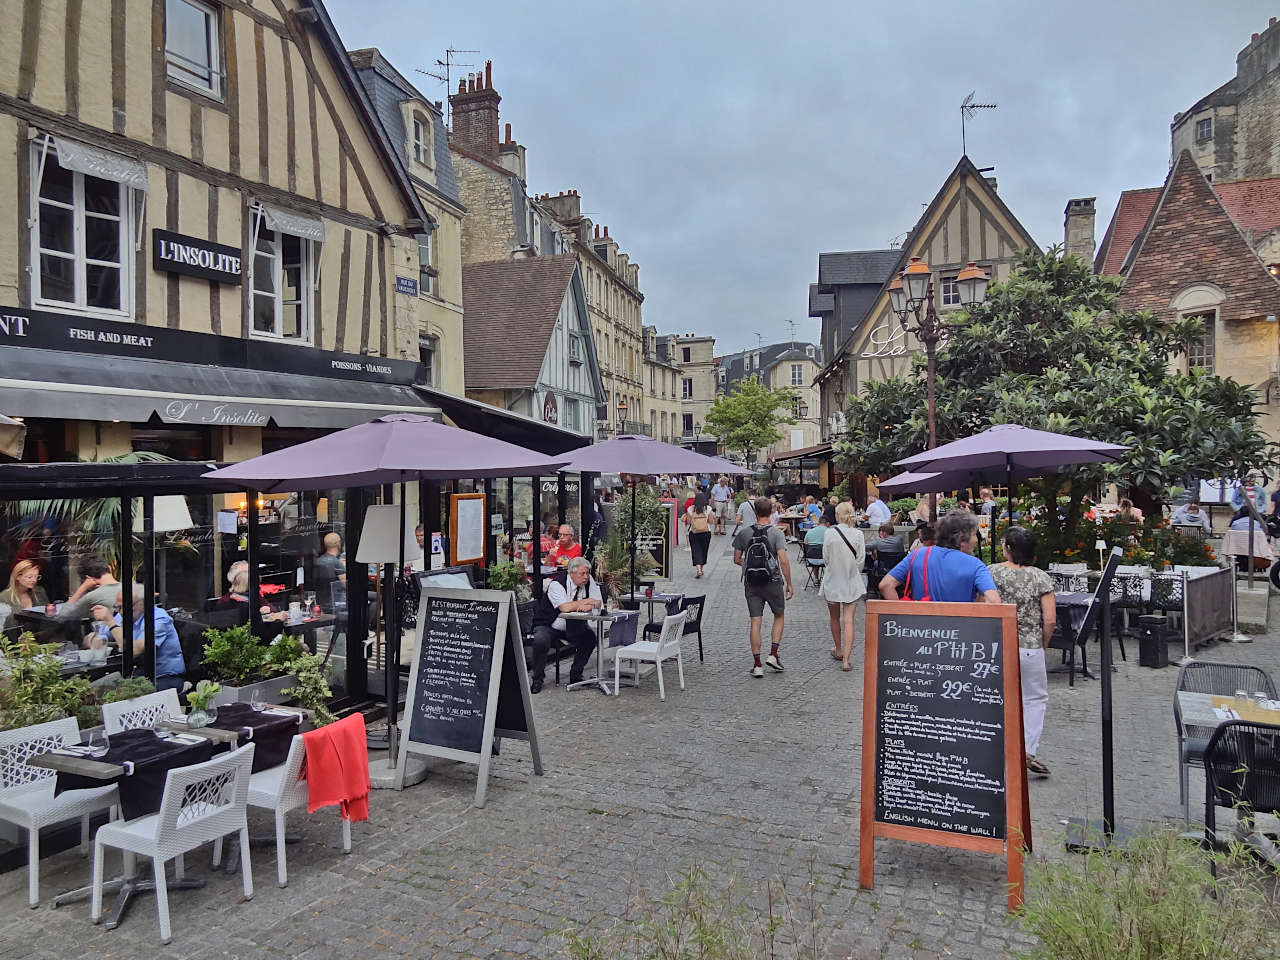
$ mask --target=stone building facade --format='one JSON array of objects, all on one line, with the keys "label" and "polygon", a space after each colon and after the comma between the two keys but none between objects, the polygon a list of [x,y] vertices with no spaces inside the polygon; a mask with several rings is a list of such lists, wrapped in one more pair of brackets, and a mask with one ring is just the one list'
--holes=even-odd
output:
[{"label": "stone building facade", "polygon": [[706,416],[714,404],[717,394],[719,359],[715,356],[715,337],[693,334],[666,334],[657,336],[655,341],[656,351],[678,369],[679,424],[672,432],[674,442],[706,452],[715,452],[715,439],[703,433]]},{"label": "stone building facade", "polygon": [[417,394],[419,322],[412,299],[396,291],[395,277],[418,275],[418,242],[427,217],[399,155],[387,151],[379,123],[322,3],[286,0],[257,4],[203,0],[113,0],[93,3],[52,2],[11,5],[0,39],[0,260],[0,338],[6,353],[0,376],[0,412],[27,418],[32,459],[93,459],[134,449],[156,449],[184,459],[241,459],[315,431],[350,425],[395,410],[426,408]]},{"label": "stone building facade", "polygon": [[643,367],[646,393],[644,410],[648,418],[649,435],[663,442],[679,443],[681,433],[681,403],[679,396],[681,385],[681,369],[667,354],[665,341],[658,335],[656,326],[646,325],[643,329],[644,336]]},{"label": "stone building facade", "polygon": [[1175,114],[1171,126],[1171,157],[1174,161],[1187,150],[1211,182],[1280,175],[1280,24],[1272,17],[1263,33],[1255,33],[1236,58],[1236,75],[1185,111]]},{"label": "stone building facade", "polygon": [[577,257],[585,286],[595,341],[601,362],[608,418],[599,421],[597,435],[601,439],[619,433],[651,433],[650,416],[645,404],[648,373],[645,369],[642,310],[644,297],[639,288],[639,267],[610,235],[609,227],[595,224],[582,214],[582,203],[578,191],[570,190],[554,195],[544,194],[536,199],[536,205],[559,225]]},{"label": "stone building facade", "polygon": [[815,383],[822,364],[821,345],[791,341],[784,341],[720,357],[717,373],[717,394],[724,395],[730,393],[735,383],[751,379],[771,389],[789,390],[793,396],[788,416],[796,422],[789,424],[779,424],[781,439],[757,455],[762,462],[792,451],[815,446],[822,440],[820,392]]}]

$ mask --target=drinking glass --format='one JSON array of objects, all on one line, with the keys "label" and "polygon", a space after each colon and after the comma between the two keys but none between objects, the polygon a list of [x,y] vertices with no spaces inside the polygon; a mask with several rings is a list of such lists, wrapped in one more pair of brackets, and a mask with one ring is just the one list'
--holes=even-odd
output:
[{"label": "drinking glass", "polygon": [[105,755],[109,748],[109,738],[104,729],[97,729],[90,733],[88,744],[92,757],[100,757]]},{"label": "drinking glass", "polygon": [[1249,702],[1248,692],[1243,689],[1237,689],[1234,694],[1234,702],[1233,706],[1241,706]]},{"label": "drinking glass", "polygon": [[265,700],[262,690],[256,689],[251,692],[250,707],[256,712],[261,712],[265,707]]}]

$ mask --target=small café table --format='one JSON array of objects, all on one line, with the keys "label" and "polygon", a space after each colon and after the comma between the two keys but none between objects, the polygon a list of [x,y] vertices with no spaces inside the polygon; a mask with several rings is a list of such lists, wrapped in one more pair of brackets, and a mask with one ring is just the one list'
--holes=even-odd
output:
[{"label": "small caf\u00e9 table", "polygon": [[604,677],[603,662],[604,634],[604,625],[616,619],[616,615],[607,611],[602,610],[592,612],[576,611],[559,614],[566,620],[576,620],[594,623],[597,641],[596,660],[596,677],[568,684],[567,691],[591,687],[597,687],[603,694],[611,696],[612,692]]},{"label": "small caf\u00e9 table", "polygon": [[656,603],[666,604],[674,600],[681,600],[684,595],[676,593],[661,593],[655,592],[650,595],[635,593],[622,594],[618,599],[624,601],[646,604],[648,612],[648,623],[654,623],[654,607]]},{"label": "small caf\u00e9 table", "polygon": [[[159,812],[167,771],[212,759],[214,742],[189,733],[162,736],[147,728],[113,734],[104,756],[90,757],[84,751],[72,748],[35,755],[27,759],[27,764],[57,771],[56,793],[69,789],[100,787],[115,781],[119,789],[121,816],[125,821]],[[138,870],[135,856],[125,855],[125,873],[104,883],[104,891],[117,893],[117,898],[105,921],[106,928],[113,929],[119,925],[134,896],[140,893],[154,892],[154,883]],[[52,902],[53,907],[86,899],[91,895],[92,888],[87,886],[58,895]],[[169,891],[204,887],[204,879],[187,877],[168,882]]]},{"label": "small caf\u00e9 table", "polygon": [[1250,697],[1248,701],[1239,701],[1232,695],[1223,695],[1179,690],[1177,697],[1184,725],[1214,728],[1230,720],[1237,719],[1280,726],[1280,701],[1267,701],[1260,703],[1252,699],[1253,691],[1249,691]]},{"label": "small caf\u00e9 table", "polygon": [[282,633],[301,638],[306,647],[313,653],[317,650],[315,635],[317,630],[326,627],[332,627],[337,621],[337,616],[330,614],[309,615],[301,620],[296,622],[289,621],[286,614],[282,621],[283,625]]}]

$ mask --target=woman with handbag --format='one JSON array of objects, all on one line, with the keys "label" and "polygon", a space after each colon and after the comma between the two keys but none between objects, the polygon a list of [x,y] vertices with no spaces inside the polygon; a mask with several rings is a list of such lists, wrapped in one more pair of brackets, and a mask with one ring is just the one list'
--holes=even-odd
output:
[{"label": "woman with handbag", "polygon": [[835,509],[836,524],[829,529],[822,542],[824,569],[820,592],[827,602],[833,643],[831,657],[841,662],[841,669],[846,672],[851,670],[850,657],[855,637],[855,612],[858,602],[866,598],[866,585],[862,574],[865,557],[865,539],[861,530],[853,526],[855,509],[850,502],[840,502]]},{"label": "woman with handbag", "polygon": [[691,552],[691,560],[695,570],[695,578],[702,578],[703,568],[706,563],[711,536],[711,514],[706,493],[699,492],[688,507],[683,518],[688,534]]}]

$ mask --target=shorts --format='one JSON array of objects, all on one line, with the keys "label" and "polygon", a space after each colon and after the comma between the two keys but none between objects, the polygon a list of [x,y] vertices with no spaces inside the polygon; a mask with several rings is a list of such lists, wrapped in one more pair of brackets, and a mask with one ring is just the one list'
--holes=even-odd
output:
[{"label": "shorts", "polygon": [[784,585],[781,579],[760,585],[744,583],[747,604],[750,618],[754,619],[762,617],[766,602],[775,617],[783,615],[785,607],[785,596]]},{"label": "shorts", "polygon": [[714,501],[714,515],[721,520],[725,520],[729,519],[731,500]]}]

